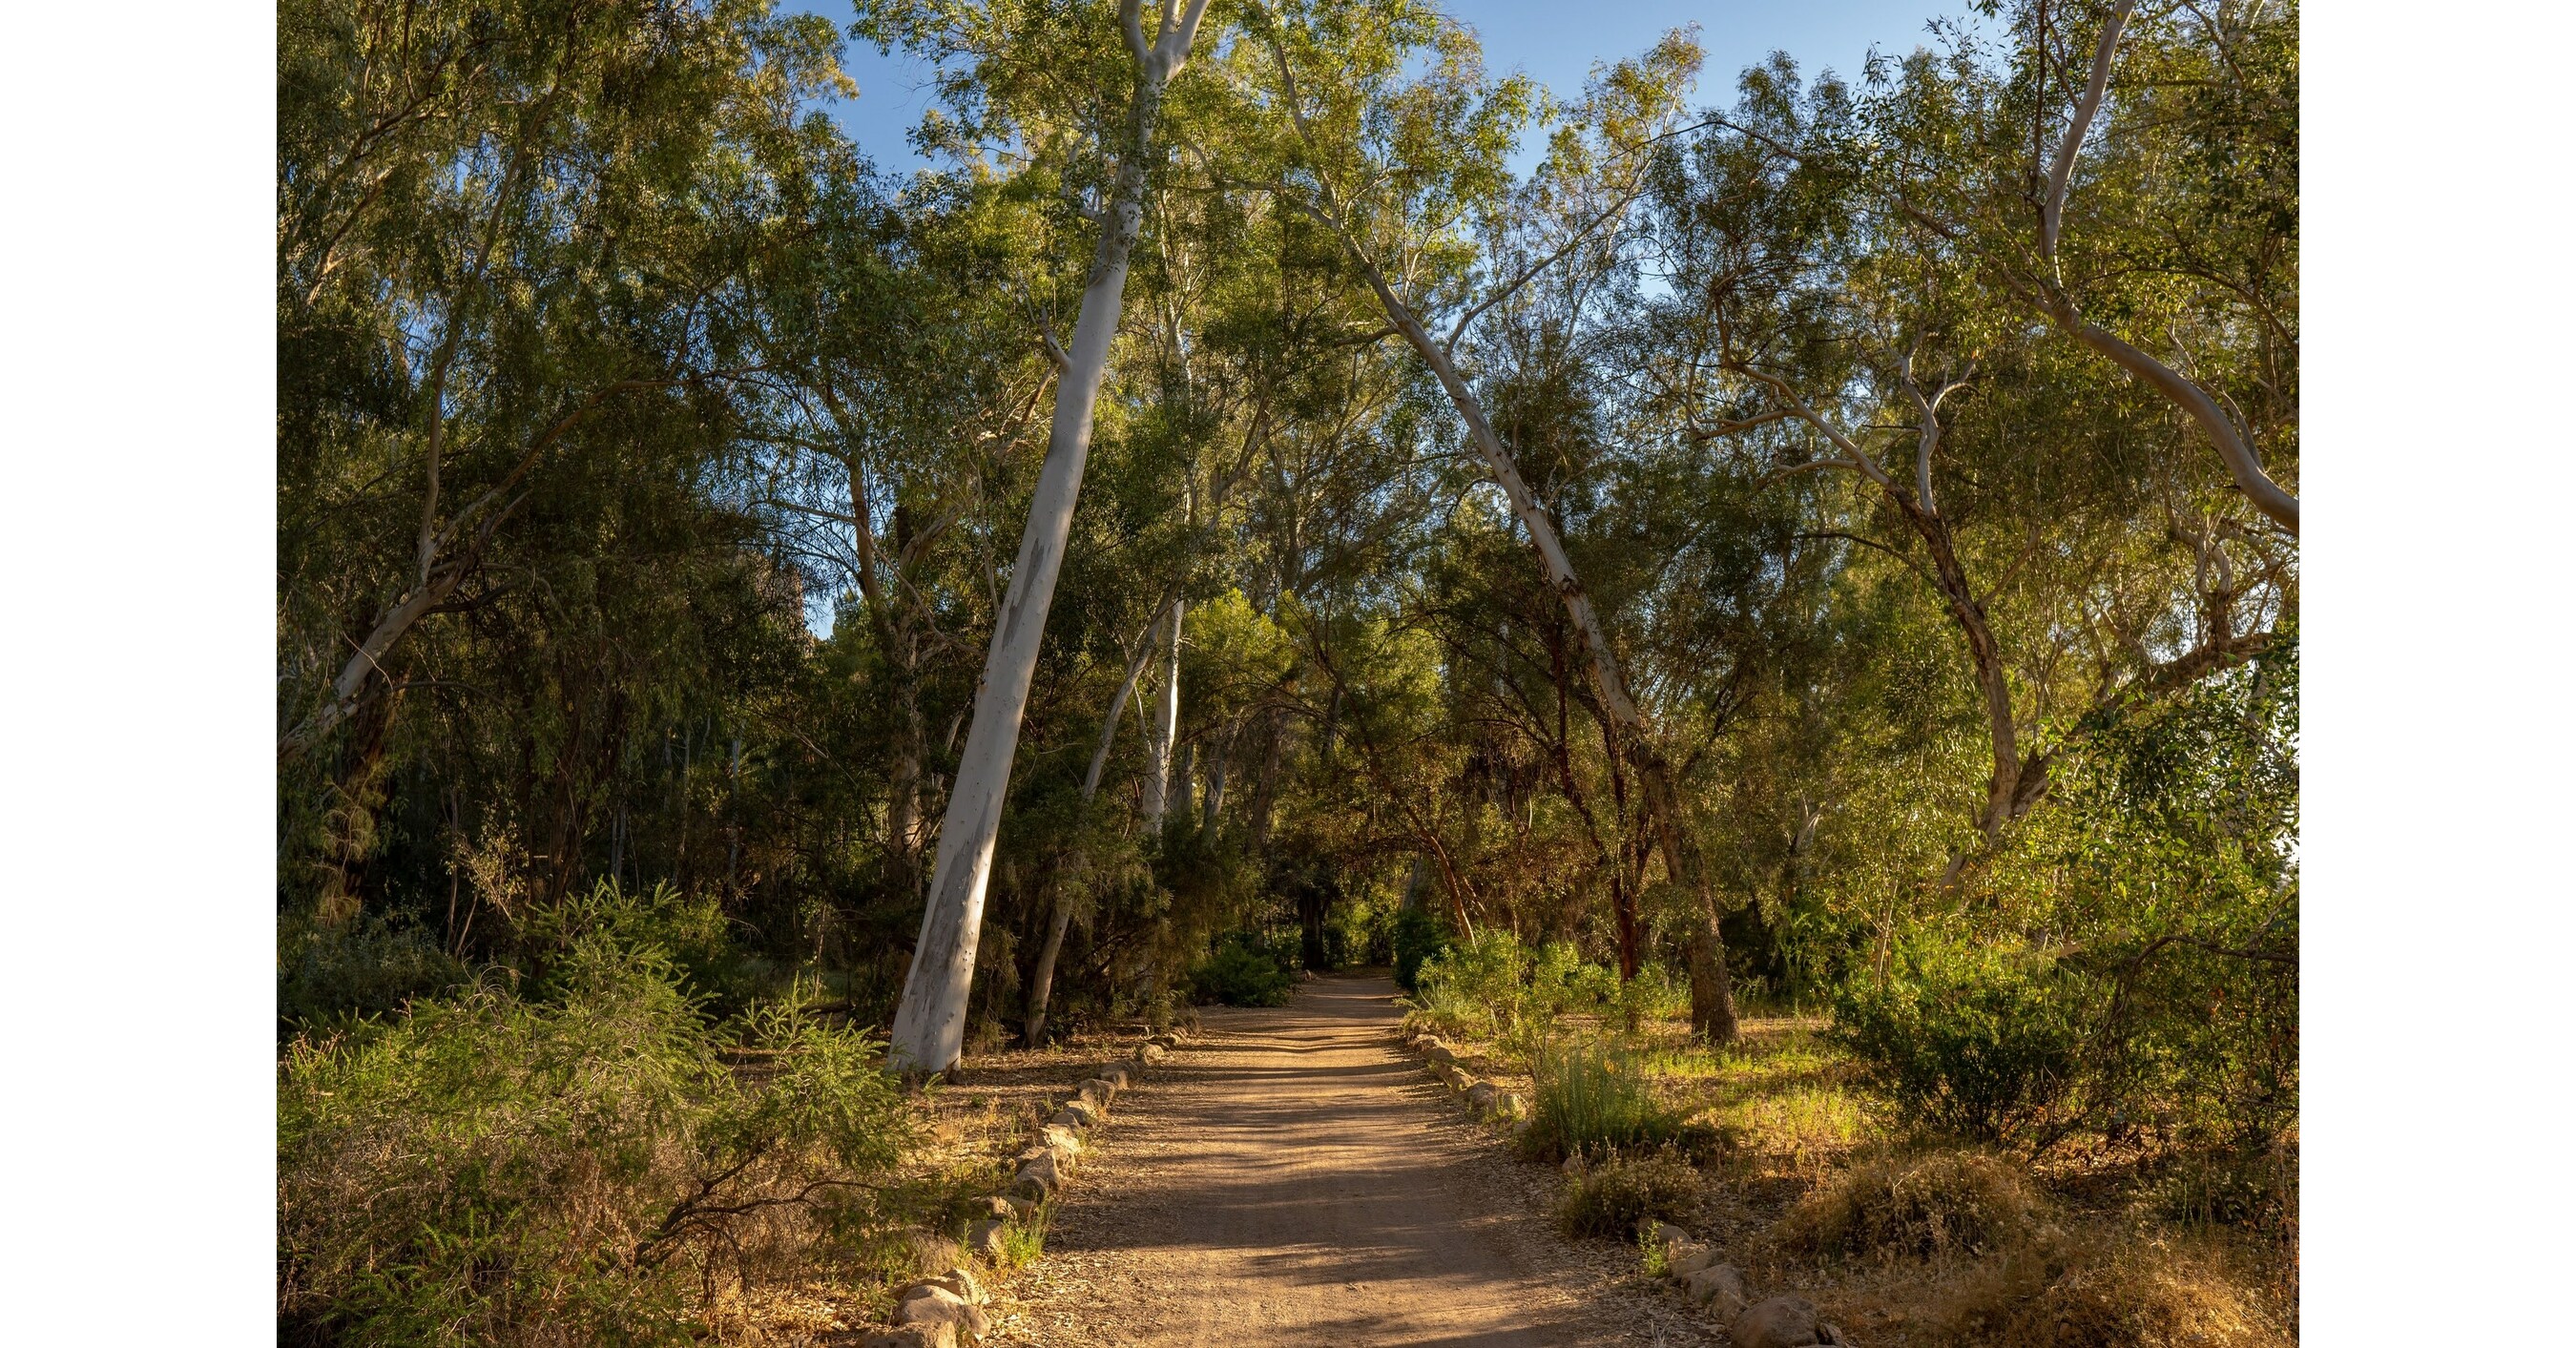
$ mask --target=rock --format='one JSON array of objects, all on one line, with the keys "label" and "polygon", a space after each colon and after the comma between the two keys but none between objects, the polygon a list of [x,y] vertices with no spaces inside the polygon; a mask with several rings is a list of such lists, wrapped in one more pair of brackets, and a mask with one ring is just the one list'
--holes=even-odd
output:
[{"label": "rock", "polygon": [[1829,1323],[1820,1323],[1818,1331],[1820,1340],[1823,1344],[1833,1345],[1837,1348],[1853,1348],[1851,1341],[1837,1326]]},{"label": "rock", "polygon": [[1148,1042],[1162,1047],[1166,1049],[1176,1049],[1180,1043],[1179,1036],[1169,1031],[1165,1031],[1150,1037]]},{"label": "rock", "polygon": [[1059,1123],[1050,1122],[1036,1133],[1036,1144],[1061,1162],[1068,1161],[1084,1152],[1085,1146],[1076,1130]]},{"label": "rock", "polygon": [[934,1283],[923,1283],[907,1289],[894,1314],[897,1325],[922,1324],[943,1324],[951,1326],[970,1340],[979,1339],[989,1330],[989,1321],[984,1311],[949,1289]]},{"label": "rock", "polygon": [[1015,1175],[1015,1187],[1023,1194],[1037,1198],[1048,1197],[1061,1187],[1062,1175],[1052,1155],[1033,1160],[1021,1166]]},{"label": "rock", "polygon": [[1144,1065],[1151,1065],[1161,1062],[1167,1054],[1166,1047],[1158,1043],[1149,1042],[1139,1046],[1135,1052],[1135,1058],[1138,1063]]},{"label": "rock", "polygon": [[1094,1077],[1081,1082],[1077,1089],[1078,1098],[1096,1102],[1105,1108],[1106,1104],[1113,1099],[1118,1089],[1116,1085],[1104,1078]]},{"label": "rock", "polygon": [[860,1348],[955,1348],[957,1341],[956,1327],[949,1322],[905,1324],[868,1333],[859,1342]]},{"label": "rock", "polygon": [[986,1217],[999,1220],[1009,1220],[1014,1214],[1011,1201],[1003,1196],[996,1195],[984,1199],[976,1205],[976,1210]]},{"label": "rock", "polygon": [[1691,1271],[1682,1277],[1684,1294],[1691,1304],[1708,1306],[1715,1319],[1731,1322],[1746,1310],[1746,1294],[1741,1272],[1729,1265],[1716,1264]]},{"label": "rock", "polygon": [[1522,1105],[1515,1093],[1507,1090],[1498,1090],[1493,1101],[1493,1112],[1499,1115],[1518,1117],[1522,1111]]},{"label": "rock", "polygon": [[1434,1039],[1423,1052],[1423,1056],[1437,1064],[1452,1064],[1456,1062],[1456,1054],[1445,1045]]},{"label": "rock", "polygon": [[994,1262],[1000,1262],[1006,1255],[1005,1235],[1008,1223],[997,1218],[974,1221],[967,1229],[964,1244],[969,1252]]},{"label": "rock", "polygon": [[1488,1082],[1480,1082],[1469,1088],[1467,1094],[1468,1104],[1479,1112],[1490,1110],[1498,1094],[1497,1088]]},{"label": "rock", "polygon": [[989,1304],[990,1296],[967,1266],[959,1265],[953,1267],[936,1279],[925,1280],[935,1285],[945,1286],[973,1305],[984,1306]]},{"label": "rock", "polygon": [[1110,1083],[1115,1091],[1124,1091],[1129,1086],[1129,1074],[1126,1066],[1112,1065],[1102,1069],[1096,1078]]},{"label": "rock", "polygon": [[1670,1254],[1668,1268],[1670,1273],[1678,1279],[1718,1265],[1719,1253],[1714,1247],[1694,1242],[1674,1247]]},{"label": "rock", "polygon": [[1101,1122],[1102,1112],[1095,1107],[1078,1099],[1063,1105],[1049,1122],[1054,1125],[1087,1130]]},{"label": "rock", "polygon": [[1797,1296],[1777,1296],[1753,1305],[1739,1313],[1732,1322],[1730,1335],[1734,1348],[1807,1348],[1825,1342],[1820,1333],[1816,1310],[1811,1302]]},{"label": "rock", "polygon": [[1650,1239],[1656,1243],[1662,1244],[1668,1247],[1676,1243],[1688,1242],[1690,1238],[1687,1232],[1681,1228],[1668,1222],[1656,1222],[1650,1233]]},{"label": "rock", "polygon": [[1006,1195],[1005,1200],[1010,1206],[1012,1218],[1019,1220],[1026,1220],[1038,1211],[1039,1204],[1026,1198]]}]

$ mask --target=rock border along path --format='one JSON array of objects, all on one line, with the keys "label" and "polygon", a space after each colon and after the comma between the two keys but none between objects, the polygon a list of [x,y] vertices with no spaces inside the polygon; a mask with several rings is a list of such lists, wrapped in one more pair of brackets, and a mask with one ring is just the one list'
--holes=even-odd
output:
[{"label": "rock border along path", "polygon": [[1401,1051],[1394,984],[1382,978],[1332,977],[1303,984],[1288,1007],[1207,1011],[1200,1037],[1178,1047],[1151,1087],[1125,1097],[1112,1135],[1086,1144],[1084,1184],[1055,1194],[1048,1250],[1006,1292],[1018,1313],[992,1332],[994,1342],[1076,1346],[1260,1345],[1674,1345],[1720,1342],[1708,1327],[1645,1288],[1633,1249],[1560,1238],[1545,1213],[1558,1176],[1508,1159],[1487,1127],[1436,1107],[1442,1094]]},{"label": "rock border along path", "polygon": [[[1736,1348],[1853,1348],[1849,1337],[1835,1325],[1821,1320],[1816,1306],[1801,1296],[1781,1295],[1750,1302],[1744,1273],[1733,1265],[1720,1262],[1721,1252],[1673,1224],[1658,1222],[1650,1236],[1663,1249],[1667,1274],[1659,1283],[1718,1324],[1729,1326],[1729,1342]],[[1458,1055],[1435,1034],[1407,1032],[1405,1042],[1439,1081],[1459,1097],[1474,1116],[1503,1125],[1515,1134],[1529,1126],[1521,1104],[1512,1092],[1476,1078]]]},{"label": "rock border along path", "polygon": [[964,1246],[971,1259],[938,1276],[913,1282],[897,1294],[892,1327],[866,1331],[857,1341],[861,1348],[953,1348],[980,1343],[993,1329],[986,1308],[993,1300],[971,1270],[972,1256],[997,1264],[1005,1257],[1008,1231],[1037,1215],[1041,1207],[1057,1196],[1086,1147],[1084,1135],[1106,1121],[1111,1101],[1147,1067],[1163,1061],[1180,1040],[1167,1031],[1138,1046],[1130,1063],[1112,1064],[1078,1084],[1075,1094],[1032,1133],[1029,1143],[1012,1158],[1015,1170],[1006,1190],[987,1199],[986,1215],[966,1227]]}]

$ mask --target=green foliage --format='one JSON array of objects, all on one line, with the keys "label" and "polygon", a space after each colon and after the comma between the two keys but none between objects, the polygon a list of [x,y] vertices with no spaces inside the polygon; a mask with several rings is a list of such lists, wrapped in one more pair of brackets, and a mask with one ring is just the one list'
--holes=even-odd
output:
[{"label": "green foliage", "polygon": [[1616,1153],[1621,1150],[1675,1143],[1699,1144],[1709,1140],[1659,1098],[1646,1062],[1631,1051],[1601,1041],[1577,1041],[1541,1047],[1535,1059],[1531,1124],[1520,1137],[1523,1148],[1539,1158]]},{"label": "green foliage", "polygon": [[1570,1235],[1630,1238],[1651,1221],[1687,1218],[1699,1203],[1699,1176],[1688,1160],[1669,1147],[1634,1153],[1611,1153],[1572,1179],[1558,1206],[1559,1223]]},{"label": "green foliage", "polygon": [[1396,917],[1391,941],[1394,976],[1399,986],[1408,993],[1418,993],[1421,989],[1420,974],[1424,964],[1444,954],[1452,948],[1453,939],[1447,924],[1425,906],[1418,905],[1400,910]]},{"label": "green foliage", "polygon": [[1234,932],[1220,938],[1208,959],[1192,969],[1190,979],[1197,1000],[1236,1006],[1283,1006],[1292,995],[1295,979],[1292,962],[1287,953],[1264,941],[1257,933]]},{"label": "green foliage", "polygon": [[1499,1039],[1522,1024],[1524,1006],[1530,1001],[1529,977],[1533,956],[1511,931],[1488,929],[1468,943],[1452,945],[1417,968],[1415,1001],[1423,1018],[1443,1033],[1489,1040]]},{"label": "green foliage", "polygon": [[657,919],[601,907],[592,926],[571,935],[542,997],[523,997],[488,977],[450,998],[415,1002],[392,1020],[289,1045],[279,1078],[279,1317],[285,1336],[393,1344],[689,1342],[681,1314],[720,1268],[727,1279],[755,1277],[858,1230],[868,1221],[868,1182],[895,1165],[912,1133],[900,1087],[874,1064],[882,1045],[858,1032],[829,1027],[791,1004],[759,1004],[731,1023],[712,1023],[686,991],[668,951],[621,936]]},{"label": "green foliage", "polygon": [[280,919],[277,1000],[283,1030],[393,1013],[412,1000],[442,993],[469,980],[470,972],[418,929],[397,927],[378,915],[334,926],[297,918]]},{"label": "green foliage", "polygon": [[1964,945],[1927,943],[1904,952],[1902,972],[1881,988],[1864,980],[1846,987],[1836,1001],[1833,1040],[1861,1065],[1863,1080],[1893,1104],[1896,1114],[1957,1135],[1991,1140],[2045,1125],[2073,1085],[2083,1033],[2075,989],[2044,956]]}]

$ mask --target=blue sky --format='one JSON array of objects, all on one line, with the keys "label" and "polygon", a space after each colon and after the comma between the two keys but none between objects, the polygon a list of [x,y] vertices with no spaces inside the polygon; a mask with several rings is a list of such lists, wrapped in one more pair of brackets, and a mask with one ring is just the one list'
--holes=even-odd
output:
[{"label": "blue sky", "polygon": [[[1924,23],[1936,15],[1965,15],[1961,0],[1556,0],[1450,0],[1449,9],[1479,31],[1493,70],[1520,69],[1563,96],[1578,94],[1591,63],[1641,52],[1669,29],[1696,21],[1708,56],[1697,95],[1703,103],[1731,103],[1736,74],[1776,50],[1786,50],[1810,73],[1826,66],[1854,79],[1873,43],[1899,54],[1925,41]],[[884,169],[901,173],[919,165],[904,137],[919,119],[928,96],[924,68],[900,55],[882,56],[868,43],[851,42],[843,63],[862,91],[857,99],[836,100],[826,109]],[[852,10],[846,0],[782,0],[780,11],[821,14],[846,28]]]}]

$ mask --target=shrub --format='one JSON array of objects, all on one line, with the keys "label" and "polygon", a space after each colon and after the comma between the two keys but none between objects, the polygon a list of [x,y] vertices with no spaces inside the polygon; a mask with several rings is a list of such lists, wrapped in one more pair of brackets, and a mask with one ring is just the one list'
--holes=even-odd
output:
[{"label": "shrub", "polygon": [[1532,963],[1530,952],[1508,930],[1490,930],[1466,945],[1453,945],[1421,965],[1417,977],[1418,992],[1415,1000],[1435,1026],[1447,1033],[1486,1039],[1498,1038],[1519,1026],[1529,994],[1528,979]]},{"label": "shrub", "polygon": [[1231,933],[1219,940],[1209,959],[1195,967],[1189,976],[1197,1000],[1237,1006],[1279,1006],[1288,1002],[1295,982],[1289,961],[1267,947],[1252,933]]},{"label": "shrub", "polygon": [[1684,1218],[1698,1205],[1700,1178],[1689,1162],[1668,1147],[1632,1157],[1612,1154],[1571,1181],[1558,1209],[1559,1222],[1570,1235],[1629,1237],[1646,1221]]},{"label": "shrub", "polygon": [[2292,1348],[2297,1337],[2273,1322],[2205,1252],[2170,1243],[2098,1232],[2097,1238],[1986,1262],[1954,1286],[1931,1316],[1932,1342],[1945,1348]]},{"label": "shrub", "polygon": [[[775,1004],[723,1025],[708,1021],[665,950],[627,945],[602,926],[576,935],[554,963],[545,999],[521,997],[493,979],[329,1039],[291,1042],[279,1069],[278,1286],[281,1340],[389,1344],[686,1342],[692,1298],[802,1256],[819,1240],[867,1220],[868,1182],[892,1167],[912,1134],[911,1115],[895,1083],[872,1063],[880,1044]],[[729,1070],[726,1056],[753,1058],[757,1069]]]},{"label": "shrub", "polygon": [[1401,910],[1396,917],[1391,940],[1394,976],[1400,987],[1409,993],[1417,991],[1419,972],[1426,961],[1448,950],[1452,944],[1448,926],[1427,907],[1417,906]]},{"label": "shrub", "polygon": [[1852,1168],[1802,1202],[1774,1230],[1784,1246],[1827,1256],[1925,1259],[1977,1255],[2020,1246],[2039,1230],[2043,1207],[2019,1168],[1989,1153],[1947,1150],[1915,1157],[1884,1158]]},{"label": "shrub", "polygon": [[2049,1119],[2073,1084],[2082,1034],[2073,1001],[2046,959],[2010,951],[1979,951],[1946,943],[1911,952],[1908,975],[1880,987],[1863,982],[1847,986],[1837,999],[1832,1039],[1856,1059],[1864,1083],[1906,1115],[1952,1134],[1993,1141]]},{"label": "shrub", "polygon": [[392,1013],[411,1000],[445,992],[468,981],[470,971],[443,952],[425,932],[393,927],[377,916],[329,927],[296,919],[281,919],[278,965],[278,1004],[282,1029]]},{"label": "shrub", "polygon": [[1642,1063],[1631,1053],[1595,1042],[1542,1047],[1535,1057],[1532,1119],[1521,1144],[1535,1155],[1551,1159],[1573,1154],[1604,1153],[1627,1148],[1703,1140],[1657,1097]]}]

